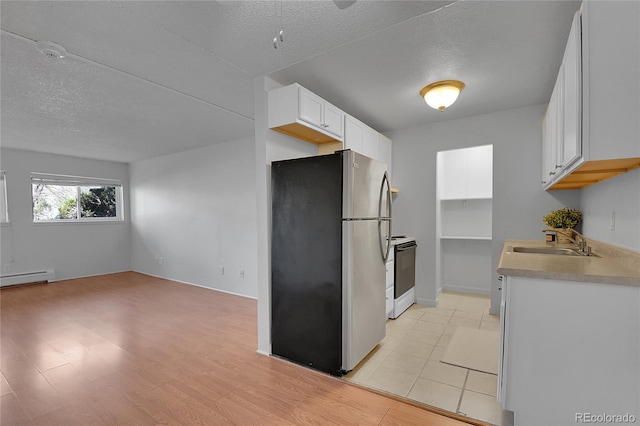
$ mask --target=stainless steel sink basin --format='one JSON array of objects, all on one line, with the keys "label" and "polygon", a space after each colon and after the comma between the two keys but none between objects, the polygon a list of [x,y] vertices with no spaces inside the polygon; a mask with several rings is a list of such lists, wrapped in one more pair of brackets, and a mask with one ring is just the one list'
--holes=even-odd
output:
[{"label": "stainless steel sink basin", "polygon": [[543,247],[513,247],[512,251],[520,253],[548,254],[556,255],[577,256],[587,256],[587,255],[577,250],[569,248]]}]

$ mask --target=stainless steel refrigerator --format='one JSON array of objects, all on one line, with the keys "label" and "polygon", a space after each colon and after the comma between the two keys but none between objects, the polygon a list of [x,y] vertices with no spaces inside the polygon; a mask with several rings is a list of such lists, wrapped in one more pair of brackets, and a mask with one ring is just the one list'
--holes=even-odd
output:
[{"label": "stainless steel refrigerator", "polygon": [[341,375],[353,369],[385,336],[385,264],[389,254],[391,230],[391,192],[385,164],[346,149],[333,154],[272,162],[271,328],[272,354],[336,375]]}]

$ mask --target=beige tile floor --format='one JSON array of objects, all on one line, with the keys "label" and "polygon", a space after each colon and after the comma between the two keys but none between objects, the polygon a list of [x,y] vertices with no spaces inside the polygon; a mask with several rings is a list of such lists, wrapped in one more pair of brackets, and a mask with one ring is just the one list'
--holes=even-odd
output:
[{"label": "beige tile floor", "polygon": [[438,307],[427,307],[414,304],[397,319],[388,321],[386,337],[374,351],[344,378],[351,381],[456,413],[494,424],[499,425],[501,420],[500,404],[496,399],[497,376],[439,362],[456,327],[468,327],[499,331],[499,317],[489,314],[490,297],[470,294],[444,292],[440,295]]}]

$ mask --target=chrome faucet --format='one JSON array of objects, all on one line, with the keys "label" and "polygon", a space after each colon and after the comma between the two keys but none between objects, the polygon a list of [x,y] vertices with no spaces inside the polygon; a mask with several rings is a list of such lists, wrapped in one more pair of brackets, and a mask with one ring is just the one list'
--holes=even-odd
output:
[{"label": "chrome faucet", "polygon": [[576,230],[572,230],[576,235],[580,237],[580,241],[578,244],[580,250],[585,253],[590,254],[591,250],[591,246],[588,246],[586,238]]},{"label": "chrome faucet", "polygon": [[576,244],[581,252],[587,255],[591,255],[591,248],[592,247],[588,246],[586,238],[576,230],[572,229],[573,233],[580,237],[580,242],[576,241],[572,236],[572,234],[558,229],[543,229],[542,232],[557,232],[562,234],[575,244]]}]

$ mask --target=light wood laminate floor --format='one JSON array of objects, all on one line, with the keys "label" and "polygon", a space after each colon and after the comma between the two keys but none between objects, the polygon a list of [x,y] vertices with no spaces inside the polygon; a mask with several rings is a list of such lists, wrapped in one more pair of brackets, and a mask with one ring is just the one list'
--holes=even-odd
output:
[{"label": "light wood laminate floor", "polygon": [[0,425],[127,425],[131,424],[232,425],[266,424],[273,425],[335,424],[390,425],[462,425],[459,421],[354,386],[332,377],[277,359],[256,354],[256,301],[131,272],[0,290],[0,355]]}]

